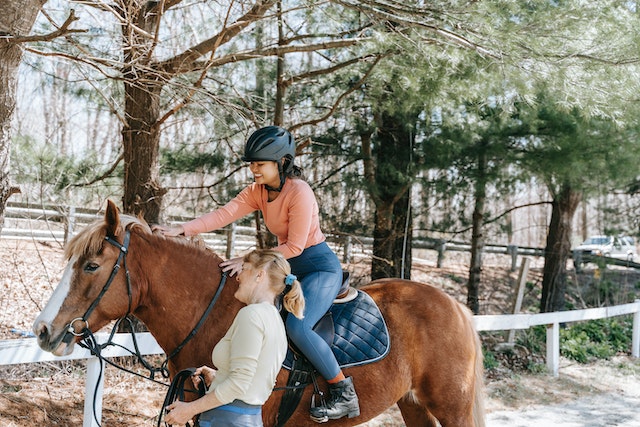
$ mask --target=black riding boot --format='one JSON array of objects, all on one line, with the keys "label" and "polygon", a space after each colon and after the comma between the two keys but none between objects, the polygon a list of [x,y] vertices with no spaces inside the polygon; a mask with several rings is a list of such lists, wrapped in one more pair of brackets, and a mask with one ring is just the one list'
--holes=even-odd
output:
[{"label": "black riding boot", "polygon": [[347,377],[346,379],[334,384],[329,384],[329,399],[326,403],[326,406],[312,407],[310,410],[312,419],[317,422],[326,422],[330,419],[338,419],[346,416],[352,418],[360,415],[359,402],[354,387],[353,382],[351,377]]}]

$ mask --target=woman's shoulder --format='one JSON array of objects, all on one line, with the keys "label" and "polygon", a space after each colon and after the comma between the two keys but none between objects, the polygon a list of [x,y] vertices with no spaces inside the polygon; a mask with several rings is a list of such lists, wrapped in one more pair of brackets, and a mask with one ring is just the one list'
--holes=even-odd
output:
[{"label": "woman's shoulder", "polygon": [[291,192],[299,192],[313,194],[313,191],[310,185],[304,180],[302,179],[290,178],[286,180],[289,186]]},{"label": "woman's shoulder", "polygon": [[252,303],[254,304],[249,304],[239,310],[238,314],[241,318],[252,319],[261,319],[268,318],[272,317],[274,313],[280,316],[277,310],[273,304],[263,303]]}]

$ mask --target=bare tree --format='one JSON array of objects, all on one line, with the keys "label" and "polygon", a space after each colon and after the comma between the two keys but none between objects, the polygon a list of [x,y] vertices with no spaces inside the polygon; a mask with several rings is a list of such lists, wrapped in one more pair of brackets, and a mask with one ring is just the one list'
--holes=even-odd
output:
[{"label": "bare tree", "polygon": [[16,90],[18,69],[23,55],[23,43],[35,41],[44,41],[53,39],[75,31],[68,28],[76,20],[75,16],[71,14],[63,25],[50,34],[40,35],[30,35],[37,17],[47,0],[5,0],[2,5],[2,12],[0,16],[0,232],[4,223],[4,214],[7,201],[12,194],[19,193],[20,189],[10,183],[9,174],[11,139],[12,135],[11,124],[16,104]]}]

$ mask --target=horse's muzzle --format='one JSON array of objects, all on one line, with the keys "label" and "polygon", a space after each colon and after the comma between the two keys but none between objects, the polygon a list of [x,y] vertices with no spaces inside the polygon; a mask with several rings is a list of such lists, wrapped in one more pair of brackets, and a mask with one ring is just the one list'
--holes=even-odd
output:
[{"label": "horse's muzzle", "polygon": [[44,350],[52,353],[57,356],[64,356],[71,353],[77,337],[76,337],[66,329],[54,336],[51,331],[51,325],[43,321],[41,321],[34,324],[33,331],[37,339],[38,345]]}]

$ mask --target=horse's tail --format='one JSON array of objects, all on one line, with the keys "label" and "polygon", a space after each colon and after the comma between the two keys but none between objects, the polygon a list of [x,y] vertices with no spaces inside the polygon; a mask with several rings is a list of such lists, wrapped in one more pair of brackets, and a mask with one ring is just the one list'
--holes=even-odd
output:
[{"label": "horse's tail", "polygon": [[473,408],[473,418],[475,427],[485,427],[485,411],[484,402],[485,398],[484,381],[484,371],[482,347],[479,336],[473,324],[473,319],[470,312],[469,319],[472,325],[474,333],[475,349],[476,356],[475,361],[474,401]]}]

